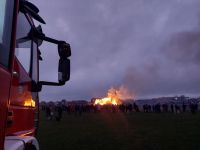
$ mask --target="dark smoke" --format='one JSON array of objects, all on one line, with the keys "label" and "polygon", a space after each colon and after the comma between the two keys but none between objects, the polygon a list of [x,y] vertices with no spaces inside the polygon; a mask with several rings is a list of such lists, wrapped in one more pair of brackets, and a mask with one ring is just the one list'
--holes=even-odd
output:
[{"label": "dark smoke", "polygon": [[159,55],[159,58],[150,60],[147,61],[145,65],[143,64],[140,68],[136,67],[131,67],[127,70],[123,81],[124,85],[131,89],[133,93],[136,93],[136,95],[151,96],[174,95],[188,94],[191,95],[198,95],[200,92],[200,32],[197,30],[189,32],[182,32],[174,34],[163,44],[158,51]]},{"label": "dark smoke", "polygon": [[194,31],[192,32],[184,32],[178,33],[172,36],[168,43],[167,41],[166,47],[162,50],[164,50],[164,54],[166,54],[166,57],[178,63],[184,64],[191,63],[195,65],[200,64],[200,32],[198,31]]}]

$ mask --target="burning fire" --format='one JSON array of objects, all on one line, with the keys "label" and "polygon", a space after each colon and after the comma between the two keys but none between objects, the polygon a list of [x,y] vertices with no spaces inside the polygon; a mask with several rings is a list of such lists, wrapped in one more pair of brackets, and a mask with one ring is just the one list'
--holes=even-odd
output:
[{"label": "burning fire", "polygon": [[110,97],[105,97],[107,98],[97,99],[96,98],[94,105],[117,105],[121,104],[121,101],[118,99],[117,99]]},{"label": "burning fire", "polygon": [[29,107],[35,107],[35,101],[32,99],[27,99],[26,101],[25,99],[24,106]]},{"label": "burning fire", "polygon": [[123,86],[122,85],[119,89],[111,88],[109,89],[107,93],[107,97],[100,99],[96,99],[94,103],[94,105],[118,105],[122,104],[122,100],[131,99],[134,97],[129,93],[128,89],[127,89]]}]

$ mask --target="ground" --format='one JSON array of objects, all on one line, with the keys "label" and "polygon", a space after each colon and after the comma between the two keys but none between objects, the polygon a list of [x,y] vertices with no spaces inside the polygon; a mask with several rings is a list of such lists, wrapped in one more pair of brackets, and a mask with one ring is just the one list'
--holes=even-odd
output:
[{"label": "ground", "polygon": [[188,113],[177,114],[165,113],[160,114],[150,113],[130,113],[126,114],[122,113],[98,113],[84,114],[81,116],[69,115],[66,113],[64,113],[63,118],[61,122],[51,121],[46,120],[44,113],[41,113],[40,122],[40,127],[38,137],[40,144],[41,150],[200,150],[200,113],[195,115]]}]

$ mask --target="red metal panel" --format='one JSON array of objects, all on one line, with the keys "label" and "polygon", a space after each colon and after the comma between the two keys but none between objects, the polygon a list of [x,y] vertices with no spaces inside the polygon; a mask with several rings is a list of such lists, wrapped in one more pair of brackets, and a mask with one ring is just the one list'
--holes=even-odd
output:
[{"label": "red metal panel", "polygon": [[0,149],[3,149],[5,132],[5,128],[6,126],[5,127],[7,116],[7,107],[8,103],[9,95],[10,86],[11,76],[9,72],[5,70],[0,66],[0,117],[1,115],[0,124]]},{"label": "red metal panel", "polygon": [[18,106],[13,106],[11,105],[9,109],[11,111],[13,111],[13,123],[11,127],[6,129],[6,135],[22,135],[20,136],[29,135],[34,135],[35,130],[34,125],[34,118],[35,108],[26,107]]},{"label": "red metal panel", "polygon": [[34,115],[36,108],[32,106],[31,105],[32,100],[31,85],[31,79],[19,62],[17,59],[15,59],[14,64],[14,71],[17,72],[18,75],[17,76],[13,76],[11,88],[10,102],[9,111],[13,113],[13,117],[12,121],[13,121],[12,125],[6,129],[6,135],[17,135],[20,133],[25,134],[31,130],[34,130]]}]

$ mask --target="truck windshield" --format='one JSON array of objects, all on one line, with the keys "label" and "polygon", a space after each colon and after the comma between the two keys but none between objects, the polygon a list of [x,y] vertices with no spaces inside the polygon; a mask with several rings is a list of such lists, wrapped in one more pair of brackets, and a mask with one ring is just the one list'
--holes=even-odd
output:
[{"label": "truck windshield", "polygon": [[0,43],[2,43],[3,39],[3,34],[4,22],[5,18],[4,20],[5,17],[5,14],[6,0],[0,0]]},{"label": "truck windshield", "polygon": [[10,48],[11,35],[12,29],[12,21],[13,17],[14,3],[16,1],[10,0],[0,0],[0,64],[7,68],[9,67],[9,64]]}]

